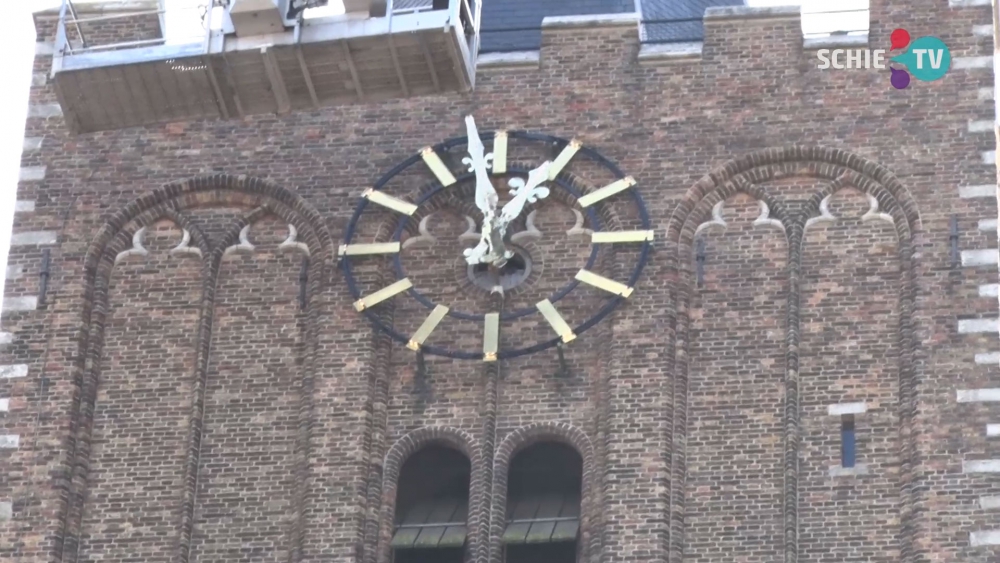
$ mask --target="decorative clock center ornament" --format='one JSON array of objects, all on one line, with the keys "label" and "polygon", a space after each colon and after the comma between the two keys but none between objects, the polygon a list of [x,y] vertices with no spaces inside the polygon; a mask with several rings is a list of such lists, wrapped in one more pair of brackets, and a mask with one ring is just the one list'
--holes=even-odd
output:
[{"label": "decorative clock center ornament", "polygon": [[552,161],[546,161],[529,172],[527,181],[521,178],[511,178],[508,182],[513,199],[504,205],[497,216],[498,195],[492,184],[487,170],[492,168],[493,153],[485,153],[485,148],[479,136],[473,117],[469,115],[465,119],[468,135],[468,157],[463,158],[462,163],[468,165],[468,171],[475,173],[476,182],[475,203],[483,214],[480,241],[476,247],[465,250],[463,254],[470,265],[488,264],[497,269],[502,268],[515,253],[506,248],[506,238],[508,225],[520,215],[527,203],[533,203],[548,196],[551,190],[541,185],[549,179],[549,169]]}]

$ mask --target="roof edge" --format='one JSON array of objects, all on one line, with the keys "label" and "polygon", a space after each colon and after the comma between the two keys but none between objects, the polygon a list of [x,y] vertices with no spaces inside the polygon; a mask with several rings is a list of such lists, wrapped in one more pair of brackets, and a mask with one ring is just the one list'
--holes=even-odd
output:
[{"label": "roof edge", "polygon": [[801,8],[796,6],[755,7],[744,6],[723,6],[719,7],[710,7],[706,9],[703,23],[707,24],[734,19],[799,19],[801,15]]},{"label": "roof edge", "polygon": [[620,13],[566,16],[551,16],[543,18],[541,25],[541,29],[564,28],[610,27],[635,26],[639,24],[640,14],[633,12],[631,13]]}]

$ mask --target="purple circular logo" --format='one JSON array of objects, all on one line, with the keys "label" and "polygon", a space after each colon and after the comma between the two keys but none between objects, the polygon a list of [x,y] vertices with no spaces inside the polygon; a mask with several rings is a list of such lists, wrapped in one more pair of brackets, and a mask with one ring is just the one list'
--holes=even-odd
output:
[{"label": "purple circular logo", "polygon": [[910,74],[905,70],[890,68],[891,72],[891,78],[890,80],[893,87],[900,90],[907,88],[910,82]]}]

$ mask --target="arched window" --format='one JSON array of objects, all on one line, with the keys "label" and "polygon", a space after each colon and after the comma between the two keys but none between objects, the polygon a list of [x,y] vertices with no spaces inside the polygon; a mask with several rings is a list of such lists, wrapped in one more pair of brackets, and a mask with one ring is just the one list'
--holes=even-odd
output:
[{"label": "arched window", "polygon": [[524,449],[515,456],[509,468],[507,504],[507,523],[503,538],[506,563],[574,563],[578,560],[580,517],[580,505],[582,485],[582,457],[572,448],[560,443],[542,442]]},{"label": "arched window", "polygon": [[464,454],[446,446],[430,445],[411,455],[401,469],[397,490],[395,532],[391,541],[394,563],[463,563],[467,536],[467,519],[471,464]]}]

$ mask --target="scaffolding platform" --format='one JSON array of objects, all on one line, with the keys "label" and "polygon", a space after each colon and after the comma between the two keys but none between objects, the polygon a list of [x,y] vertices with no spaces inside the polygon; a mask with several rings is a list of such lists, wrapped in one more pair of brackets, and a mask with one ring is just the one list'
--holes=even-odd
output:
[{"label": "scaffolding platform", "polygon": [[[205,119],[233,119],[256,114],[279,114],[347,104],[467,91],[473,87],[478,46],[478,9],[473,12],[467,0],[449,0],[447,9],[434,10],[430,5],[395,10],[389,1],[385,17],[354,13],[310,19],[298,18],[292,27],[261,34],[236,33],[228,14],[228,1],[204,11],[202,39],[171,44],[166,37],[88,45],[81,24],[121,21],[131,17],[150,16],[149,12],[77,18],[70,0],[65,0],[60,11],[53,62],[52,79],[69,128],[77,134],[161,123]],[[223,22],[211,22],[212,15],[222,15]]]}]

